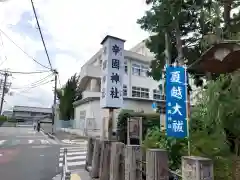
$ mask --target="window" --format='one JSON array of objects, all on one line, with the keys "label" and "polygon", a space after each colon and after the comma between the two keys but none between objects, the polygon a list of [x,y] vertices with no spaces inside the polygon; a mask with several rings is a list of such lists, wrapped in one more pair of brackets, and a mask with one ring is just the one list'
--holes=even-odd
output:
[{"label": "window", "polygon": [[80,111],[80,120],[85,120],[86,112],[87,111]]},{"label": "window", "polygon": [[145,65],[133,64],[132,65],[132,74],[135,75],[147,77],[148,75],[148,73],[149,67]]},{"label": "window", "polygon": [[164,93],[163,95],[161,90],[154,89],[153,92],[153,99],[156,100],[164,100],[165,98]]},{"label": "window", "polygon": [[125,85],[123,85],[123,96],[126,97],[128,93],[127,92],[127,86]]},{"label": "window", "polygon": [[141,68],[141,76],[143,76],[147,77],[148,75],[148,68],[149,70],[148,66],[142,65]]},{"label": "window", "polygon": [[124,61],[124,70],[127,75],[128,71],[127,61]]},{"label": "window", "polygon": [[132,74],[135,75],[139,75],[140,77],[140,74],[141,66],[137,64],[132,64]]},{"label": "window", "polygon": [[149,89],[148,88],[144,88],[138,87],[133,86],[132,89],[132,97],[148,98],[149,98]]}]

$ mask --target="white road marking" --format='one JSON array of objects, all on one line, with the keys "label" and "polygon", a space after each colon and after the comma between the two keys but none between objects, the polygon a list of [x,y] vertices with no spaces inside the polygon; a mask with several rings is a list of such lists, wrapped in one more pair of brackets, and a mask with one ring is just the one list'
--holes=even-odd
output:
[{"label": "white road marking", "polygon": [[48,144],[50,143],[46,140],[42,140],[41,138],[40,142],[41,140],[41,144]]},{"label": "white road marking", "polygon": [[28,143],[31,144],[35,141],[33,140],[28,140]]},{"label": "white road marking", "polygon": [[61,147],[60,150],[64,150],[66,148],[69,150],[70,149],[76,149],[74,150],[82,148],[87,148],[85,147],[81,147],[73,146],[71,147],[70,145],[69,147]]},{"label": "white road marking", "polygon": [[[85,165],[85,161],[79,161],[75,162],[68,162],[68,166],[70,167],[71,166],[76,166]],[[62,167],[63,164],[61,163],[59,163],[59,167]]]},{"label": "white road marking", "polygon": [[0,157],[4,155],[2,154],[0,154]]},{"label": "white road marking", "polygon": [[5,140],[0,140],[0,145],[1,145],[5,142],[7,141]]},{"label": "white road marking", "polygon": [[[71,157],[67,157],[67,160],[71,161],[72,160],[85,160],[86,158],[86,156],[75,156]],[[63,161],[63,158],[59,158],[59,161]]]},{"label": "white road marking", "polygon": [[[79,151],[87,151],[87,149],[85,148],[78,148]],[[76,151],[76,149],[68,149],[67,152],[72,152]],[[60,153],[63,153],[64,151],[64,149],[60,149]]]},{"label": "white road marking", "polygon": [[[84,155],[88,153],[86,152],[67,152],[67,156],[76,155]],[[60,156],[63,156],[63,153],[60,153]]]}]

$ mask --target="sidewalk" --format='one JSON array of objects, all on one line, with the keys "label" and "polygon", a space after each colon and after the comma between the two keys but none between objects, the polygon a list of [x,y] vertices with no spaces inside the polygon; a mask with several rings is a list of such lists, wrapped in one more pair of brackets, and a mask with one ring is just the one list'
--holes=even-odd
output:
[{"label": "sidewalk", "polygon": [[75,134],[73,134],[69,132],[65,132],[61,130],[59,130],[55,132],[54,137],[55,135],[57,139],[62,140],[67,139],[71,140],[74,139],[78,139],[87,140],[87,137],[82,136]]},{"label": "sidewalk", "polygon": [[[93,179],[89,176],[89,172],[85,171],[87,170],[82,169],[80,170],[79,170],[72,172],[71,177],[71,179],[69,180],[91,180]],[[51,180],[61,180],[61,176],[60,174],[58,175]]]}]

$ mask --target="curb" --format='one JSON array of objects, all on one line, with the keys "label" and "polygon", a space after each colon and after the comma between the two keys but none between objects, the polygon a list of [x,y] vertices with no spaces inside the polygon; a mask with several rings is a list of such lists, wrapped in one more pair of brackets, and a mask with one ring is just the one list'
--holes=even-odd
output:
[{"label": "curb", "polygon": [[50,133],[45,132],[44,129],[41,128],[41,131],[45,134],[50,138],[52,139],[56,139],[56,137]]}]

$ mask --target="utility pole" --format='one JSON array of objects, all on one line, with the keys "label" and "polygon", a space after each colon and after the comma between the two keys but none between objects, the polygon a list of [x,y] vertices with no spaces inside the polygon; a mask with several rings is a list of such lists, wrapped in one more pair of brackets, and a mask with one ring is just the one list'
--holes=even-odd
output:
[{"label": "utility pole", "polygon": [[57,102],[56,104],[57,96],[57,79],[58,73],[55,69],[54,72],[55,79],[54,82],[55,80],[54,93],[53,107],[52,110],[53,108],[52,121],[52,133],[53,135],[55,131],[53,130],[55,130],[54,126],[55,122],[54,124],[55,117],[55,113]]},{"label": "utility pole", "polygon": [[2,90],[2,94],[0,108],[0,114],[2,114],[3,105],[4,101],[4,97],[6,92],[7,82],[7,78],[10,74],[9,75],[6,71],[4,74],[4,78]]}]

